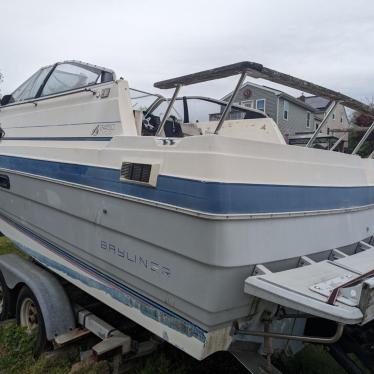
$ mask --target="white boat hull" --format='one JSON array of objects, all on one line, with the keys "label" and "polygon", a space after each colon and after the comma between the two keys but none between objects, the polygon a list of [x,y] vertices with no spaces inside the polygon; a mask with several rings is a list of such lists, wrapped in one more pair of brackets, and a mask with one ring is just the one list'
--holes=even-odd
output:
[{"label": "white boat hull", "polygon": [[[244,280],[252,273],[256,264],[265,264],[274,271],[296,267],[301,255],[313,255],[328,259],[331,249],[352,244],[373,234],[367,222],[373,222],[374,209],[370,207],[306,214],[272,215],[220,217],[180,211],[143,201],[78,184],[43,176],[41,168],[38,173],[3,169],[10,176],[11,189],[0,194],[1,218],[1,230],[36,260],[125,315],[178,346],[182,346],[188,351],[187,340],[195,343],[188,353],[200,359],[216,350],[227,349],[231,340],[229,331],[234,321],[246,318],[254,299],[244,292]],[[133,309],[134,302],[102,289],[102,283],[115,289],[119,286],[129,295],[138,295],[148,302]],[[222,335],[213,348],[205,344],[211,335]],[[163,311],[177,319],[172,321],[164,316]],[[158,307],[150,310],[148,304]]]}]

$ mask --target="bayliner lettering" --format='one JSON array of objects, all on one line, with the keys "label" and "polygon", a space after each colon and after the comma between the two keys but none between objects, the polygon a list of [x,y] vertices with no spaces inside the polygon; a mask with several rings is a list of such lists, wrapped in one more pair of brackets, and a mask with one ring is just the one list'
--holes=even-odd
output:
[{"label": "bayliner lettering", "polygon": [[100,244],[100,248],[105,251],[117,256],[123,259],[129,264],[137,264],[140,266],[153,272],[159,273],[161,275],[168,278],[171,276],[171,272],[170,268],[162,265],[155,260],[151,260],[146,258],[130,252],[112,243],[105,241],[101,240]]}]

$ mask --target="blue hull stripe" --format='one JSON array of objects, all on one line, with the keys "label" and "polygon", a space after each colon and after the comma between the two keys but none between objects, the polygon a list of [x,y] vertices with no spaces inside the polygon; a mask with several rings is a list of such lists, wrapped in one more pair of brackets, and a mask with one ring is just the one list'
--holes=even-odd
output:
[{"label": "blue hull stripe", "polygon": [[0,156],[0,168],[4,168],[82,185],[101,189],[107,191],[145,199],[156,202],[206,213],[221,214],[259,214],[315,211],[356,208],[374,204],[374,186],[350,187],[327,187],[270,185],[209,182],[159,175],[156,188],[120,181],[120,170],[108,168],[33,159],[9,156]]},{"label": "blue hull stripe", "polygon": [[87,285],[109,293],[114,298],[129,306],[140,310],[144,315],[168,326],[190,337],[194,337],[203,342],[206,340],[205,335],[206,331],[175,313],[130,288],[94,267],[72,255],[63,249],[56,246],[27,228],[5,216],[1,215],[2,219],[15,228],[39,243],[48,250],[54,253],[92,276],[100,282],[104,282],[106,286],[95,281],[90,281],[88,277],[72,270],[46,257],[18,242],[17,245],[27,254],[46,266],[63,272],[67,275],[82,282]]}]

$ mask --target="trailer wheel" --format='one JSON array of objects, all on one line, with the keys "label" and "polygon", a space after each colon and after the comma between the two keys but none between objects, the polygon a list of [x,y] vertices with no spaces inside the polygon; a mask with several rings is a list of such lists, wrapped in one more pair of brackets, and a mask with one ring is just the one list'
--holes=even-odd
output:
[{"label": "trailer wheel", "polygon": [[12,297],[11,292],[6,283],[3,275],[0,270],[0,321],[4,321],[12,316]]},{"label": "trailer wheel", "polygon": [[44,350],[47,342],[44,321],[39,304],[35,296],[32,292],[28,287],[24,286],[21,290],[18,296],[16,307],[16,315],[17,323],[21,326],[25,327],[27,332],[30,334],[35,334],[35,338],[33,348],[33,353],[34,357],[39,357]]}]

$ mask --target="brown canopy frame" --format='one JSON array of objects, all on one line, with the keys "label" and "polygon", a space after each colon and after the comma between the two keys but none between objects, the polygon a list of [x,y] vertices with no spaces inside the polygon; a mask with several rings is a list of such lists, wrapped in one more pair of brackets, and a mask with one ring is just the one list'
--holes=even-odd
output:
[{"label": "brown canopy frame", "polygon": [[366,114],[370,116],[374,117],[374,109],[370,106],[336,91],[331,90],[307,81],[267,68],[260,64],[248,61],[237,63],[221,67],[183,76],[158,82],[153,85],[157,88],[166,89],[179,87],[208,81],[227,77],[235,75],[242,74],[256,78],[260,78],[280,84],[305,92],[318,96],[324,97],[336,102],[340,103],[346,107]]}]

